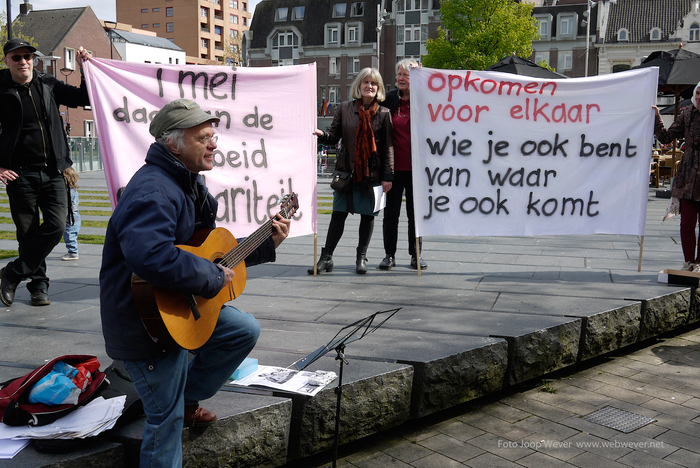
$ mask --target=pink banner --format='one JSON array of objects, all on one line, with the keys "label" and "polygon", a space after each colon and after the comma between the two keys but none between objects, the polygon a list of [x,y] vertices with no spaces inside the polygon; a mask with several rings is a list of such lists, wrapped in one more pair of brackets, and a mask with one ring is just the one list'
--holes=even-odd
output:
[{"label": "pink banner", "polygon": [[154,141],[148,130],[151,119],[161,107],[174,99],[185,98],[194,100],[206,111],[221,118],[216,130],[219,137],[214,170],[201,174],[218,203],[217,225],[228,229],[238,237],[246,236],[277,212],[281,197],[290,192],[298,193],[300,208],[294,216],[290,236],[300,236],[316,232],[316,140],[311,133],[316,127],[316,64],[267,68],[232,68],[221,66],[143,64],[93,58],[83,65],[89,92],[112,205],[116,207],[116,194],[143,164],[148,148]]}]

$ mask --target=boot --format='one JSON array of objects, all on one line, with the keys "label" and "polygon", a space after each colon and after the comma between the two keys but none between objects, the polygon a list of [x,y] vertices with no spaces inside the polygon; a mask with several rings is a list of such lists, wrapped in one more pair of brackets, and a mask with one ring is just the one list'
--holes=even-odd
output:
[{"label": "boot", "polygon": [[[317,263],[317,273],[321,273],[325,271],[332,272],[333,268],[332,251],[324,247],[322,250],[321,255]],[[307,270],[309,274],[314,275],[314,269],[312,268]]]},{"label": "boot", "polygon": [[367,246],[361,246],[357,247],[356,270],[356,274],[367,274],[367,257],[366,259]]}]

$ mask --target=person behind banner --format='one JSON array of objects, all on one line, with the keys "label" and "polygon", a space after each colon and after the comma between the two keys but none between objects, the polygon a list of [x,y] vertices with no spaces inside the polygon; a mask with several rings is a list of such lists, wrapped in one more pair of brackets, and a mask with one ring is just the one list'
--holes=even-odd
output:
[{"label": "person behind banner", "polygon": [[[384,246],[386,257],[379,263],[379,269],[386,270],[393,268],[396,264],[395,258],[397,247],[399,219],[404,191],[406,195],[406,208],[408,219],[408,252],[411,257],[410,266],[414,269],[418,269],[418,258],[416,250],[411,154],[410,101],[410,69],[419,67],[418,61],[410,58],[399,61],[396,66],[397,82],[397,88],[388,93],[385,101],[380,104],[390,109],[392,117],[394,154],[395,161],[394,176],[391,190],[388,191],[383,221],[383,236]],[[420,270],[426,270],[428,266],[421,256],[420,261]],[[422,252],[422,239],[419,239],[419,252]]]},{"label": "person behind banner", "polygon": [[[68,194],[62,172],[72,164],[59,106],[77,107],[90,105],[85,79],[81,80],[80,88],[66,84],[50,75],[36,72],[34,66],[36,48],[24,40],[15,38],[7,41],[3,47],[7,69],[0,71],[0,180],[6,187],[12,217],[15,224],[19,255],[0,271],[0,300],[8,307],[14,302],[16,289],[23,280],[29,280],[27,287],[30,293],[31,306],[43,306],[51,304],[48,293],[49,285],[45,259],[60,241],[64,232],[68,205]],[[82,78],[82,62],[92,56],[80,46],[78,54]]]},{"label": "person behind banner", "polygon": [[79,198],[78,185],[79,175],[72,167],[68,167],[63,173],[66,184],[69,190],[69,207],[66,222],[66,227],[63,236],[64,241],[68,252],[62,256],[60,260],[67,261],[77,261],[79,257],[78,237],[81,225],[81,220],[79,208]]},{"label": "person behind banner", "polygon": [[[205,426],[216,422],[216,415],[199,406],[199,402],[215,395],[253,348],[260,334],[260,326],[253,316],[228,305],[222,306],[212,335],[190,361],[188,350],[165,348],[162,342],[152,339],[141,320],[132,290],[132,273],[158,288],[212,299],[233,280],[234,270],[176,247],[187,242],[196,230],[214,228],[218,202],[208,191],[199,172],[213,170],[213,158],[217,140],[213,125],[220,119],[205,112],[192,100],[178,99],[165,105],[152,119],[149,130],[156,140],[149,148],[144,164],[133,176],[123,191],[107,227],[100,276],[100,311],[107,355],[123,362],[143,403],[146,418],[140,456],[141,468],[153,466],[180,466],[182,462],[182,426]],[[273,219],[273,234],[245,259],[246,267],[276,260],[275,250],[288,235],[290,220]]]},{"label": "person behind banner", "polygon": [[672,187],[672,196],[680,201],[680,236],[684,259],[684,263],[680,270],[700,273],[700,252],[696,252],[696,246],[700,246],[700,237],[696,243],[695,231],[700,211],[700,167],[697,163],[700,153],[700,82],[695,87],[691,100],[692,105],[682,109],[669,129],[665,128],[658,108],[653,106],[656,112],[655,135],[661,143],[667,144],[678,138],[685,138],[685,149],[681,160],[678,164]]},{"label": "person behind banner", "polygon": [[[356,274],[364,274],[368,271],[366,253],[371,239],[375,216],[373,187],[381,183],[384,193],[391,189],[394,170],[394,159],[390,110],[378,104],[385,99],[385,91],[382,79],[378,70],[374,68],[365,68],[359,72],[350,89],[351,100],[341,103],[335,113],[333,121],[328,131],[315,130],[313,134],[319,137],[319,142],[325,145],[335,145],[342,138],[342,147],[336,158],[336,170],[351,174],[352,184],[348,190],[341,192],[334,189],[333,210],[325,244],[316,267],[318,274],[324,271],[333,272],[333,253],[343,233],[348,213],[360,214],[359,240],[356,252]],[[310,268],[307,273],[314,274],[314,269]]]}]

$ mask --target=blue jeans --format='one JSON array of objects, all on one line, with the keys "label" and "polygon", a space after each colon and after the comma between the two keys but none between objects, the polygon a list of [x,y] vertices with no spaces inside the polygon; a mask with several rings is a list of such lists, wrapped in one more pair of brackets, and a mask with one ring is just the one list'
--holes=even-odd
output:
[{"label": "blue jeans", "polygon": [[70,224],[70,212],[68,215],[66,221],[66,228],[64,232],[63,237],[68,252],[78,254],[78,236],[81,225],[81,220],[79,210],[79,198],[78,191],[72,187],[70,190],[70,199],[74,223]]},{"label": "blue jeans", "polygon": [[140,467],[182,467],[182,434],[184,415],[184,405],[196,404],[215,395],[254,347],[260,333],[260,326],[253,316],[230,306],[223,306],[217,324],[211,338],[207,342],[188,363],[188,350],[176,350],[157,357],[152,361],[126,361],[125,365],[143,403],[146,419],[144,427],[140,458]]}]

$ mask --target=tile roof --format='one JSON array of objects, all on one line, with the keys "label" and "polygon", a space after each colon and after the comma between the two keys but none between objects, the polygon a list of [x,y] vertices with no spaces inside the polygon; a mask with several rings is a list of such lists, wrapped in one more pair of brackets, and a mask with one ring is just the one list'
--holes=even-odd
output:
[{"label": "tile roof", "polygon": [[176,45],[167,38],[157,37],[114,29],[112,33],[116,36],[120,36],[124,41],[128,43],[153,47],[178,51],[184,51],[180,47]]},{"label": "tile roof", "polygon": [[692,0],[618,0],[610,5],[609,20],[605,39],[605,43],[617,43],[617,32],[624,27],[629,33],[629,43],[650,43],[650,33],[653,28],[660,28],[662,32],[660,42],[669,41],[669,36],[677,30],[681,19],[689,13],[692,5]]},{"label": "tile roof", "polygon": [[21,20],[22,24],[17,30],[28,37],[32,38],[37,45],[37,49],[45,55],[55,55],[54,52],[66,35],[74,26],[83,14],[85,14],[89,7],[81,7],[77,8],[69,8],[48,10],[30,11],[27,15],[19,17],[14,21]]},{"label": "tile roof", "polygon": [[[576,37],[585,39],[586,35],[586,27],[582,22],[585,18],[584,14],[587,10],[587,5],[585,1],[583,3],[571,3],[567,4],[559,3],[555,6],[545,6],[533,8],[533,15],[550,14],[553,20],[551,26],[550,37],[557,37],[559,24],[558,19],[558,14],[565,14],[576,13],[578,16],[578,21],[576,25]],[[597,21],[598,9],[595,5],[591,9],[591,34],[595,34],[594,27]]]},{"label": "tile roof", "polygon": [[[330,0],[263,0],[256,6],[250,28],[253,32],[253,38],[250,49],[266,48],[267,44],[267,37],[273,29],[284,25],[293,26],[299,30],[303,38],[303,45],[308,46],[323,46],[325,30],[323,25],[327,23],[346,23],[360,20],[365,24],[363,39],[364,43],[376,42],[377,5],[381,0],[365,0],[364,16],[360,17],[350,17],[350,9],[354,1]],[[291,8],[297,6],[305,6],[304,21],[275,21],[275,14],[278,7],[290,7],[288,18],[291,18]],[[333,6],[337,3],[347,3],[347,13],[345,18],[332,18]]]}]

